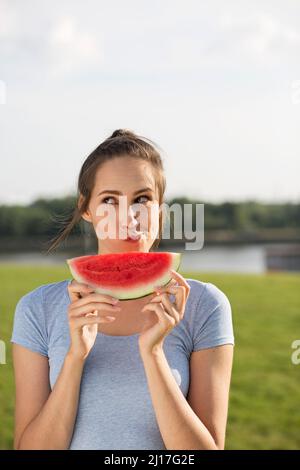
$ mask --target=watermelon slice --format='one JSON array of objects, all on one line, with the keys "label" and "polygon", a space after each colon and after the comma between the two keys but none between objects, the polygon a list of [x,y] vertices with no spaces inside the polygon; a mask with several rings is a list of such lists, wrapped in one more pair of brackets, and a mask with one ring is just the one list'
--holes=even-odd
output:
[{"label": "watermelon slice", "polygon": [[181,259],[181,253],[163,252],[141,252],[133,251],[131,252],[112,253],[106,254],[81,256],[67,260],[72,276],[79,282],[85,283],[94,288],[96,293],[101,293],[114,296],[122,300],[140,298],[154,292],[154,286],[162,286],[167,284],[171,279],[170,269],[177,271],[180,265]]}]

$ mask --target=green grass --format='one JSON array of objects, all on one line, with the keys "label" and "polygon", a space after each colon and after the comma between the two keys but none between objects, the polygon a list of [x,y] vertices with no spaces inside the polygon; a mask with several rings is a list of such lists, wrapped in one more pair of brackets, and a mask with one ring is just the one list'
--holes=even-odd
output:
[{"label": "green grass", "polygon": [[[300,365],[293,365],[291,361],[292,350],[291,345],[295,339],[300,339],[300,276],[291,274],[241,275],[193,273],[181,272],[184,276],[214,283],[226,293],[230,300],[232,307],[236,343],[230,397],[226,444],[226,449],[300,449],[300,428],[299,385]],[[0,365],[0,424],[0,449],[11,449],[13,444],[14,389],[10,338],[15,305],[21,296],[41,284],[59,281],[71,277],[66,267],[0,265],[1,294],[0,299],[0,338],[6,342],[6,365]]]}]

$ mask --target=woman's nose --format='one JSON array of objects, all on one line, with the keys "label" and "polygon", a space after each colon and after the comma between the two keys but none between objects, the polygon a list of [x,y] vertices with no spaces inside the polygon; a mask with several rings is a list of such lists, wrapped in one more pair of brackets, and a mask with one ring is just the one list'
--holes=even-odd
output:
[{"label": "woman's nose", "polygon": [[132,208],[132,206],[131,205],[128,209],[127,213],[127,217],[124,217],[122,222],[121,223],[121,227],[125,229],[131,228],[131,229],[136,227],[137,226],[139,222],[136,219],[136,213],[137,211]]},{"label": "woman's nose", "polygon": [[127,220],[131,227],[135,227],[138,223],[138,221],[136,219],[136,215],[137,211],[135,210],[133,210],[132,206],[130,206],[128,212],[128,216]]}]

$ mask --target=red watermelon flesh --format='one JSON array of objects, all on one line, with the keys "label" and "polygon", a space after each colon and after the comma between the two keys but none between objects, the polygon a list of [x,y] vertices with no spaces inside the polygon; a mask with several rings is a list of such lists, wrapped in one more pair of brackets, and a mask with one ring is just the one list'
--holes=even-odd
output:
[{"label": "red watermelon flesh", "polygon": [[95,292],[114,296],[120,299],[131,299],[143,297],[155,291],[153,287],[159,285],[161,286],[166,285],[171,279],[170,269],[177,271],[180,265],[181,259],[181,254],[172,252],[141,252],[134,251],[130,252],[112,253],[106,254],[82,256],[66,260],[74,278],[79,282],[87,284],[95,289]]}]

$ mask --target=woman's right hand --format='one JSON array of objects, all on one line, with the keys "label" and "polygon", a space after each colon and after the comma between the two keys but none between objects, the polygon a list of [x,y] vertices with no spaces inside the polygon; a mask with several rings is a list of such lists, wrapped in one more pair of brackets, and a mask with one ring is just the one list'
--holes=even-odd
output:
[{"label": "woman's right hand", "polygon": [[111,323],[116,318],[111,316],[120,309],[116,304],[117,299],[108,295],[95,293],[94,289],[83,283],[72,280],[68,287],[69,294],[71,299],[68,309],[68,317],[71,341],[69,353],[81,359],[86,359],[95,342],[97,336],[99,323]]}]

